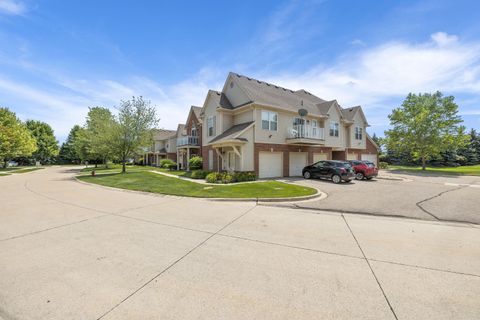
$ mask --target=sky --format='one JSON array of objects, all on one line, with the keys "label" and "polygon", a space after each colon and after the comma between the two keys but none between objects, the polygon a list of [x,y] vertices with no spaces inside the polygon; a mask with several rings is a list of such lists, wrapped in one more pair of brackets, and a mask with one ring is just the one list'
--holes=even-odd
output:
[{"label": "sky", "polygon": [[184,123],[191,105],[202,106],[208,89],[221,90],[228,73],[235,72],[295,90],[304,89],[326,100],[336,99],[342,107],[361,105],[371,126],[366,131],[382,136],[389,125],[388,116],[393,108],[399,107],[407,94],[440,91],[446,95],[454,95],[466,127],[480,130],[480,1],[345,1],[297,0],[275,1],[141,1],[93,0],[71,1],[45,0],[0,0],[0,106],[9,108],[22,120],[33,119],[45,121],[52,126],[59,141],[64,141],[73,125],[83,124],[89,107],[104,106],[113,109],[122,101],[141,95],[157,107],[160,128],[175,129],[178,123]]}]

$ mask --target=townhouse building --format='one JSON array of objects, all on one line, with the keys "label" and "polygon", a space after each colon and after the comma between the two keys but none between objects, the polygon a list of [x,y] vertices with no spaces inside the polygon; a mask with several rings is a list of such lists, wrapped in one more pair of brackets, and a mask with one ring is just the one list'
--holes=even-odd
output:
[{"label": "townhouse building", "polygon": [[365,131],[369,124],[361,107],[342,108],[336,100],[324,100],[304,90],[292,90],[234,73],[229,73],[221,91],[209,90],[202,107],[191,107],[186,124],[178,127],[176,133],[176,158],[180,168],[188,169],[188,159],[195,155],[202,155],[204,170],[215,171],[254,171],[259,178],[268,178],[288,176],[300,176],[304,166],[320,160],[367,160],[378,163],[378,148]]}]

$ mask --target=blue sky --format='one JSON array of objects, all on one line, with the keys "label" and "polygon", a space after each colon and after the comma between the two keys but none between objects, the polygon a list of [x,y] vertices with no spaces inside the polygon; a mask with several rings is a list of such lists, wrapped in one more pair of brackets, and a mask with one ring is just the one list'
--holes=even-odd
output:
[{"label": "blue sky", "polygon": [[134,95],[142,95],[156,105],[161,119],[160,127],[174,129],[177,123],[185,121],[190,105],[202,105],[208,89],[221,89],[228,72],[232,71],[294,89],[303,88],[325,99],[337,99],[343,107],[362,105],[371,126],[367,131],[381,135],[388,126],[388,115],[393,108],[399,106],[408,92],[432,92],[438,90],[455,96],[467,128],[480,128],[480,1],[176,1],[114,1],[0,0],[0,105],[8,107],[22,119],[39,119],[51,124],[59,140],[63,142],[73,124],[83,124],[88,107],[98,105],[112,107]]}]

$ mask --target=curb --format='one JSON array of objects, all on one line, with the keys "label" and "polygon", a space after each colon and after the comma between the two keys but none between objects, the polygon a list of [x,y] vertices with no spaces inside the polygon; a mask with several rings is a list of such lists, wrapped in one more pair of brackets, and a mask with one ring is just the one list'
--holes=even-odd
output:
[{"label": "curb", "polygon": [[117,188],[105,186],[93,183],[89,183],[78,179],[78,176],[74,176],[73,179],[77,182],[85,185],[98,187],[110,190],[140,194],[161,197],[168,197],[180,199],[186,198],[200,200],[208,201],[229,202],[291,202],[296,202],[310,200],[318,198],[321,200],[325,199],[328,196],[323,192],[315,188],[317,191],[315,194],[306,196],[283,198],[211,198],[199,197],[181,196],[158,193]]}]

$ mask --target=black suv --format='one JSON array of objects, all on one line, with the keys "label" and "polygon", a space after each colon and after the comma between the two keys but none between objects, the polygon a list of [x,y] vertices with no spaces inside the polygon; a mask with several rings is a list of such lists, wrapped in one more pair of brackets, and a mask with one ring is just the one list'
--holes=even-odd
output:
[{"label": "black suv", "polygon": [[354,170],[348,162],[342,161],[329,160],[325,161],[320,161],[306,167],[302,170],[302,174],[305,179],[316,178],[322,178],[331,179],[335,183],[340,183],[342,180],[346,182],[350,182],[355,176]]}]

